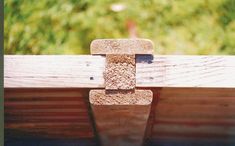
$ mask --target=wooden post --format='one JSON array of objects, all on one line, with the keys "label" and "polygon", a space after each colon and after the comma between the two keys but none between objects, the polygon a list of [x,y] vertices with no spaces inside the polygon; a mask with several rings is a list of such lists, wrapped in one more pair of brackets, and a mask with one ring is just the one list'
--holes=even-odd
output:
[{"label": "wooden post", "polygon": [[121,39],[113,40],[110,39],[106,40],[96,40],[92,42],[91,47],[91,54],[106,54],[106,65],[104,73],[105,86],[105,90],[91,90],[90,92],[89,99],[94,115],[96,126],[101,143],[104,146],[141,146],[143,142],[144,135],[150,111],[153,95],[151,90],[139,90],[135,89],[136,85],[136,71],[135,54],[152,54],[153,50],[151,41],[146,40],[142,39]]},{"label": "wooden post", "polygon": [[93,113],[95,118],[96,126],[102,145],[107,146],[135,146],[142,145],[143,140],[148,118],[149,116],[152,100],[152,92],[149,90],[135,90],[134,94],[129,91],[122,91],[124,92],[116,91],[112,91],[108,92],[104,90],[90,90],[90,102],[92,106]]}]

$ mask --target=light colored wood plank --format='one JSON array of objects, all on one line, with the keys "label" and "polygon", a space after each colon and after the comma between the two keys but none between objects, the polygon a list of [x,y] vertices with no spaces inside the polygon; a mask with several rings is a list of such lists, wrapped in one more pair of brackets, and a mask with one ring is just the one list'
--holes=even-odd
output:
[{"label": "light colored wood plank", "polygon": [[235,87],[235,56],[160,56],[156,55],[151,60],[151,56],[141,56],[137,57],[136,72],[136,83],[138,87],[226,87],[224,88],[231,87]]},{"label": "light colored wood plank", "polygon": [[[61,87],[66,88],[104,88],[104,81],[103,74],[105,67],[105,58],[101,56],[81,55],[67,55],[63,56],[45,55],[36,56],[32,55],[23,56],[19,55],[6,55],[4,58],[4,87],[7,88],[57,88]],[[171,56],[157,55],[153,56],[143,55],[138,55],[136,61],[136,86],[139,87],[212,87],[235,88],[235,56]]]},{"label": "light colored wood plank", "polygon": [[4,87],[10,87],[8,88],[15,87],[19,88],[22,87],[26,88],[35,87],[49,87],[53,88],[62,87],[72,87],[87,88],[91,87],[96,88],[103,87],[104,80],[103,77],[104,66],[105,62],[105,58],[98,56],[81,55],[77,56],[73,55],[61,56],[51,55],[39,55],[41,56],[33,55],[29,55],[25,56],[19,55],[12,56],[4,56]]}]

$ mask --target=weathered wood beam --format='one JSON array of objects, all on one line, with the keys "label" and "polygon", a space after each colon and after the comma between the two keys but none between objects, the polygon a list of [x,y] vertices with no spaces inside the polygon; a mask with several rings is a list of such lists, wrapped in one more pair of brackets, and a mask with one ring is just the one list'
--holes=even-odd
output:
[{"label": "weathered wood beam", "polygon": [[100,56],[82,55],[75,56],[75,55],[60,56],[58,55],[14,55],[10,56],[6,55],[4,57],[4,87],[7,88],[22,88],[20,87],[27,88],[60,88],[58,87],[67,88],[73,87],[84,88],[102,88],[104,85],[103,73],[105,66],[105,58]]},{"label": "weathered wood beam", "polygon": [[218,87],[231,88],[235,87],[235,56],[184,56],[186,55],[180,56],[160,56],[157,55],[151,58],[151,56],[141,56],[137,57],[136,70],[136,83],[138,87]]},{"label": "weathered wood beam", "polygon": [[[4,88],[72,88],[104,88],[104,82],[103,73],[105,69],[105,57],[88,55],[39,55],[41,56],[33,55],[4,55]],[[136,57],[136,86],[139,87],[212,87],[235,88],[235,56],[186,56],[184,55],[180,56],[156,55],[152,56],[148,55],[140,55]]]}]

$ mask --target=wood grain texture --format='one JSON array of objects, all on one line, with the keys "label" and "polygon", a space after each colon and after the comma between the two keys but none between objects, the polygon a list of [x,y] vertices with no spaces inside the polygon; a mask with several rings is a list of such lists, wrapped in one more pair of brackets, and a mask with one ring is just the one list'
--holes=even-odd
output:
[{"label": "wood grain texture", "polygon": [[31,88],[31,87],[40,88],[45,88],[50,87],[48,88],[65,87],[63,88],[70,87],[74,87],[87,88],[91,87],[96,88],[103,87],[104,80],[103,77],[103,73],[105,66],[104,67],[105,62],[105,58],[98,56],[81,55],[77,56],[73,55],[61,56],[51,55],[53,56],[47,55],[39,55],[41,56],[33,55],[29,55],[25,56],[19,55],[12,56],[4,56],[4,87]]},{"label": "wood grain texture", "polygon": [[[234,131],[235,125],[235,88],[150,88],[154,93],[154,98],[151,113],[153,120],[148,123],[148,139],[149,145],[175,145],[179,146],[186,145],[220,145],[233,146],[235,143],[235,135]],[[20,137],[28,136],[21,133],[26,133],[31,136],[33,135],[37,136],[59,138],[89,138],[94,136],[87,111],[88,107],[84,105],[84,97],[88,97],[88,89],[34,89],[5,89],[5,133],[8,133],[8,136],[17,131],[16,135]],[[119,124],[120,128],[115,128],[117,132],[124,131],[129,132],[127,127],[134,128],[136,120],[139,119],[138,115],[143,115],[146,109],[142,109],[138,113],[135,108],[116,107],[112,108],[114,106],[103,109],[96,105],[97,114],[101,114],[102,119],[110,120],[111,122],[101,127],[102,130],[108,130],[104,127],[112,127]],[[133,121],[129,119],[123,119],[127,116],[120,116],[124,114],[131,115],[137,119]],[[55,119],[50,118],[50,116],[55,117]],[[38,106],[40,102],[42,107]],[[129,126],[126,121],[130,122]],[[63,102],[66,105],[62,106]],[[112,109],[115,114],[112,114]],[[46,106],[50,104],[52,106]],[[126,127],[121,125],[127,125]]]},{"label": "wood grain texture", "polygon": [[5,89],[4,101],[5,127],[5,132],[7,132],[9,137],[13,136],[16,130],[22,133],[15,136],[19,136],[23,133],[28,133],[26,134],[31,135],[48,138],[61,138],[65,139],[94,138],[93,128],[91,122],[91,118],[89,113],[88,98],[88,89],[23,89]]},{"label": "wood grain texture", "polygon": [[117,91],[109,93],[105,92],[105,90],[91,90],[90,93],[89,100],[92,108],[98,134],[100,138],[101,144],[104,146],[141,146],[143,142],[148,119],[149,117],[153,95],[151,90],[135,90],[135,92],[129,92]]},{"label": "wood grain texture", "polygon": [[[57,88],[104,88],[104,81],[103,74],[105,67],[105,58],[101,56],[78,55],[76,56],[47,56],[43,55],[37,56],[18,56],[20,55],[12,56],[6,55],[4,58],[4,87],[7,88]],[[235,88],[235,56],[169,56],[157,55],[153,56],[149,55],[138,55],[136,58],[136,86],[139,87],[212,87]]]},{"label": "wood grain texture", "polygon": [[101,144],[104,146],[141,146],[143,142],[144,138],[145,131],[147,124],[148,119],[151,105],[93,105],[92,103],[92,108],[94,115],[96,123],[96,127],[101,141]]},{"label": "wood grain texture", "polygon": [[235,143],[235,89],[230,88],[202,88],[204,89],[196,88],[163,88],[155,92],[159,92],[158,102],[153,105],[154,109],[152,112],[154,115],[150,137],[151,141],[156,145],[164,145],[163,139],[165,139],[165,143],[176,140],[181,141],[181,145],[186,142],[190,143],[201,142],[201,144],[196,145],[204,145],[207,143],[203,140],[214,142],[212,145],[217,143],[213,140],[219,140],[224,141],[219,145],[231,145],[229,143]]},{"label": "wood grain texture", "polygon": [[154,57],[145,55],[147,56],[138,56],[136,62],[136,83],[138,87],[226,87],[235,87],[235,56],[159,56],[155,55]]}]

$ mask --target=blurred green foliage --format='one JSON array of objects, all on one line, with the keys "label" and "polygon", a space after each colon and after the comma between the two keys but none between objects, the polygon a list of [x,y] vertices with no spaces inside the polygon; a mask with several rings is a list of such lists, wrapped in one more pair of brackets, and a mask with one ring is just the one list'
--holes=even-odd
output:
[{"label": "blurred green foliage", "polygon": [[27,0],[4,0],[4,44],[5,54],[89,54],[89,46],[92,40],[98,38],[126,38],[130,36],[129,31],[128,22],[132,22],[135,27],[138,37],[151,39],[155,45],[155,53],[160,54],[235,54],[235,0],[145,0],[141,1],[133,0],[124,0],[120,1],[112,0]]}]

